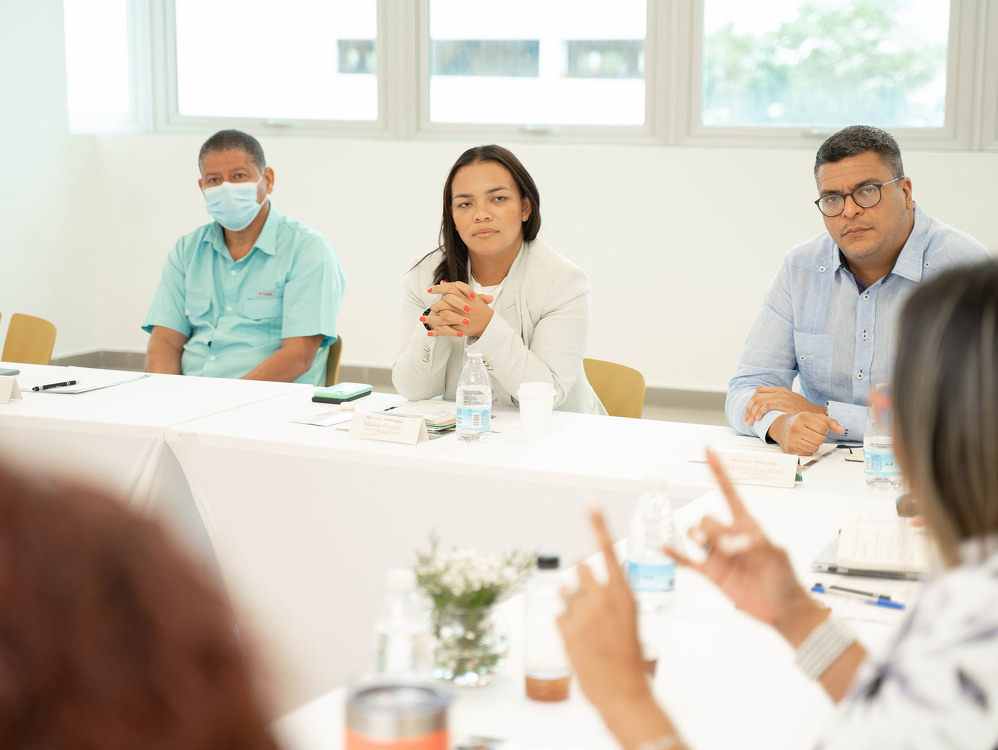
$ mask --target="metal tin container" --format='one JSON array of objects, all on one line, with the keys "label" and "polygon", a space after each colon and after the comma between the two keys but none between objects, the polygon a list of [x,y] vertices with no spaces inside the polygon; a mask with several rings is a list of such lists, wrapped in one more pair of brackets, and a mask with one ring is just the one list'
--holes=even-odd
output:
[{"label": "metal tin container", "polygon": [[404,748],[408,750],[448,750],[447,709],[451,696],[441,687],[431,682],[405,681],[363,683],[351,689],[346,705],[346,727],[345,750],[387,750],[391,748]]}]

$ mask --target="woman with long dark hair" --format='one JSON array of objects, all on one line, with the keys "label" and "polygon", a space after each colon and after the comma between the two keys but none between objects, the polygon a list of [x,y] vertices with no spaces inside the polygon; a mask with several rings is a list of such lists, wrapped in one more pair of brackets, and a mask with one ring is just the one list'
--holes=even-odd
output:
[{"label": "woman with long dark hair", "polygon": [[[689,535],[708,552],[698,564],[671,550],[669,554],[712,580],[741,610],[774,627],[797,652],[797,663],[840,707],[818,748],[956,748],[991,750],[998,745],[998,262],[946,272],[919,287],[906,303],[900,322],[893,391],[895,453],[932,541],[938,567],[887,651],[869,654],[842,622],[810,597],[796,579],[785,552],[773,545],[748,513],[714,455],[710,458],[733,514],[729,525],[707,516]],[[599,585],[584,564],[579,569],[580,589],[570,598],[560,625],[581,686],[625,750],[686,748],[669,716],[656,703],[644,674],[635,626],[635,608],[600,514],[592,517],[607,561],[609,583]],[[891,409],[890,397],[877,393],[872,409]],[[764,738],[746,738],[747,747],[766,742]]]},{"label": "woman with long dark hair", "polygon": [[606,413],[586,378],[582,362],[588,340],[590,323],[590,285],[585,272],[536,238],[541,224],[539,192],[532,178],[517,157],[501,146],[487,145],[466,150],[452,167],[445,182],[439,247],[418,261],[404,277],[401,345],[393,367],[393,383],[400,393],[413,400],[438,397],[454,400],[467,344],[474,343],[482,352],[499,405],[516,405],[516,390],[522,382],[551,382],[555,387],[555,409],[588,413]]}]

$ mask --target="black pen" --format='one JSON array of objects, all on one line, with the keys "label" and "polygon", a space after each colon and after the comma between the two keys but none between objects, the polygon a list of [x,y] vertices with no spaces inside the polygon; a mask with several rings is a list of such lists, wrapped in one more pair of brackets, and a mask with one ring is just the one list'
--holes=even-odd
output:
[{"label": "black pen", "polygon": [[76,385],[78,381],[74,380],[62,382],[59,383],[47,384],[39,386],[34,386],[31,390],[36,392],[54,388]]}]

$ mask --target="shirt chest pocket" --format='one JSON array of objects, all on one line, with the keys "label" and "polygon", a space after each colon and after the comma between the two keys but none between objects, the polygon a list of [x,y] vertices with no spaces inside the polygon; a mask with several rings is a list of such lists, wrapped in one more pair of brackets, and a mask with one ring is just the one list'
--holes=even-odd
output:
[{"label": "shirt chest pocket", "polygon": [[832,365],[834,342],[834,336],[827,334],[808,334],[794,330],[794,340],[796,363],[800,376],[802,388],[805,394],[814,397],[819,395],[826,396],[830,393],[832,382]]},{"label": "shirt chest pocket", "polygon": [[199,323],[209,322],[211,303],[211,296],[195,294],[187,294],[185,297],[185,315],[194,327]]},{"label": "shirt chest pocket", "polygon": [[245,316],[253,320],[264,321],[270,321],[281,318],[283,307],[283,296],[253,298],[246,301],[243,306],[243,311]]}]

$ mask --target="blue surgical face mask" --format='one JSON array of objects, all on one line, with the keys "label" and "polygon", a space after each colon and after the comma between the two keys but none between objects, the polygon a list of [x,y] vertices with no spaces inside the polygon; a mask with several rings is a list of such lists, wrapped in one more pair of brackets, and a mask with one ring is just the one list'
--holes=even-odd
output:
[{"label": "blue surgical face mask", "polygon": [[207,213],[216,221],[225,228],[231,231],[238,231],[247,227],[258,214],[263,204],[257,203],[257,192],[259,181],[255,183],[244,182],[234,183],[224,182],[220,185],[214,186],[204,189]]}]

